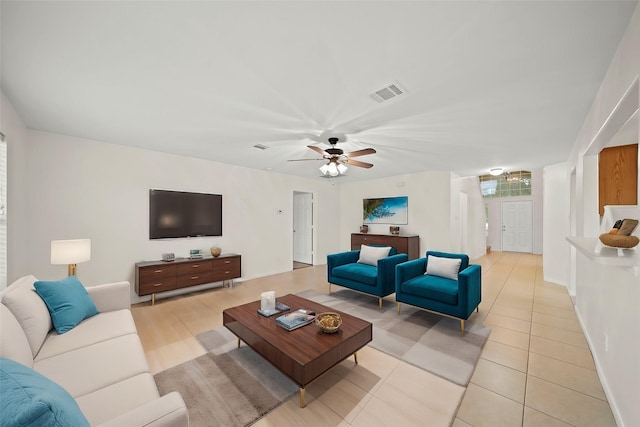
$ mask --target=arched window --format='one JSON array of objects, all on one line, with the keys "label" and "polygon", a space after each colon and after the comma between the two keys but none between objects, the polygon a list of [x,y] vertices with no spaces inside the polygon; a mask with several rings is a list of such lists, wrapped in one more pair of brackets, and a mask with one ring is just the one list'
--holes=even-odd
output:
[{"label": "arched window", "polygon": [[485,175],[479,176],[480,184],[483,197],[497,197],[520,196],[527,196],[531,195],[531,171],[514,171],[512,172],[506,172],[499,176]]}]

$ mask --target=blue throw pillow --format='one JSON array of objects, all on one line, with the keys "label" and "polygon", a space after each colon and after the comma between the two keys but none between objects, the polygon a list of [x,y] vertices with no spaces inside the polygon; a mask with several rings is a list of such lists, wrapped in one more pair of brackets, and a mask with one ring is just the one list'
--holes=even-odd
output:
[{"label": "blue throw pillow", "polygon": [[69,276],[61,281],[38,281],[33,284],[36,292],[44,301],[50,313],[54,327],[60,335],[72,329],[83,320],[99,313],[93,301],[80,281],[74,276]]},{"label": "blue throw pillow", "polygon": [[74,399],[64,388],[37,372],[15,361],[0,357],[0,388],[2,395],[0,402],[0,426],[61,426],[86,426],[90,425]]}]

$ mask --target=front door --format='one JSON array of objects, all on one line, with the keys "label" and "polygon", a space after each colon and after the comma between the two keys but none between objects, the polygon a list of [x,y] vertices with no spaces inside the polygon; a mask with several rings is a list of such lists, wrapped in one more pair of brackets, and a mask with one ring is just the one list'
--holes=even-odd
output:
[{"label": "front door", "polygon": [[502,202],[502,251],[533,253],[533,201],[510,201],[508,202]]}]

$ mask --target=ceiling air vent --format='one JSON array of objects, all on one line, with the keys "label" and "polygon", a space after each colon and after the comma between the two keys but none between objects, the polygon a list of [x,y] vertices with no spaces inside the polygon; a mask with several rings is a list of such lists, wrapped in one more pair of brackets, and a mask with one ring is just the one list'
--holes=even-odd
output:
[{"label": "ceiling air vent", "polygon": [[384,102],[406,93],[406,91],[400,87],[397,83],[393,83],[389,85],[370,94],[371,98],[380,103]]},{"label": "ceiling air vent", "polygon": [[261,144],[257,144],[253,146],[255,147],[254,148],[260,149],[261,150],[265,150],[269,148],[268,146]]}]

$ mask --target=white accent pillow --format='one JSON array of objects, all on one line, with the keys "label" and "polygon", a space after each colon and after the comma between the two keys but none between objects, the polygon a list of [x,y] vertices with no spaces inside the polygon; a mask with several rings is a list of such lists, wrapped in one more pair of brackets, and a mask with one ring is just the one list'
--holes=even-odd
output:
[{"label": "white accent pillow", "polygon": [[361,245],[359,260],[356,262],[370,265],[377,266],[377,262],[379,259],[387,257],[392,247],[376,247],[364,245]]},{"label": "white accent pillow", "polygon": [[2,296],[2,301],[4,305],[8,307],[23,329],[28,340],[34,358],[38,353],[47,336],[48,332],[52,329],[52,323],[50,314],[44,302],[35,291],[33,284],[37,279],[32,275],[22,277],[7,287]]},{"label": "white accent pillow", "polygon": [[459,258],[454,258],[436,257],[429,254],[427,261],[426,275],[438,276],[441,277],[456,280],[458,279],[458,273],[462,260]]}]

